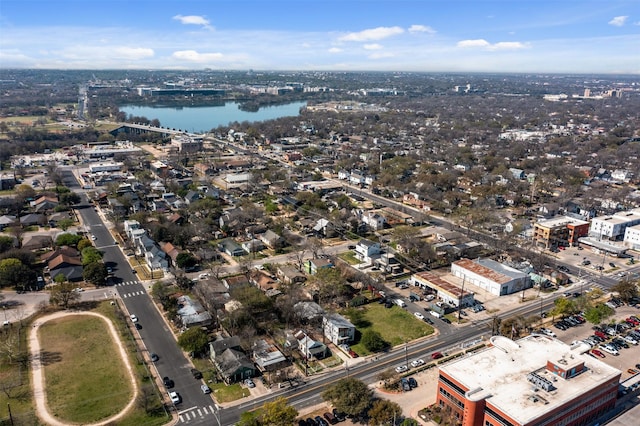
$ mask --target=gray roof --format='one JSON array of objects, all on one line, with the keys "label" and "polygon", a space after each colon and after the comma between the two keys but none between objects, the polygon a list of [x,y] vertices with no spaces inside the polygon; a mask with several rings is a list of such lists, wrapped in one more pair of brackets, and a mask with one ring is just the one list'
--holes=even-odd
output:
[{"label": "gray roof", "polygon": [[331,313],[326,315],[325,316],[326,321],[331,323],[337,327],[340,328],[355,328],[355,327],[351,322],[341,315],[335,313]]},{"label": "gray roof", "polygon": [[209,343],[212,351],[217,357],[223,352],[228,349],[235,348],[240,348],[241,346],[240,338],[237,336],[230,336],[232,337],[222,338]]}]

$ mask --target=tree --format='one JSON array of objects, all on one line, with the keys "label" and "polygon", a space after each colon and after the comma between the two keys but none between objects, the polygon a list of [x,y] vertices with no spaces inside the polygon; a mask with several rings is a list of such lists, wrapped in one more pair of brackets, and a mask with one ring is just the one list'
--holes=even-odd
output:
[{"label": "tree", "polygon": [[108,274],[105,263],[100,262],[91,262],[83,267],[83,276],[84,280],[89,282],[97,286],[101,286],[105,285]]},{"label": "tree", "polygon": [[93,247],[86,247],[81,251],[82,259],[82,264],[87,265],[93,263],[102,261],[102,255],[100,251]]},{"label": "tree", "polygon": [[12,248],[13,248],[14,244],[14,239],[11,237],[2,235],[1,237],[0,235],[0,253],[3,253]]},{"label": "tree", "polygon": [[60,195],[59,199],[61,204],[69,206],[73,205],[78,204],[81,200],[80,196],[76,193],[68,192],[69,193],[64,193]]},{"label": "tree", "polygon": [[389,344],[382,337],[380,333],[374,330],[368,329],[363,332],[361,339],[361,342],[368,351],[374,352],[378,352],[384,350]]},{"label": "tree", "polygon": [[83,238],[79,235],[71,234],[67,233],[63,233],[58,236],[55,241],[56,246],[61,247],[61,246],[65,246],[76,247],[79,242]]},{"label": "tree", "polygon": [[192,254],[185,252],[180,252],[176,257],[176,266],[179,268],[183,268],[195,266],[198,262],[198,261]]},{"label": "tree", "polygon": [[572,314],[575,310],[575,303],[571,300],[564,297],[561,297],[554,300],[554,308],[551,309],[550,313],[554,316],[564,316]]},{"label": "tree", "polygon": [[86,247],[92,247],[93,245],[91,241],[87,238],[82,238],[77,244],[77,251],[78,249],[81,253]]},{"label": "tree", "polygon": [[636,282],[627,278],[620,281],[611,288],[612,291],[618,293],[621,300],[625,302],[629,302],[633,298],[638,296],[638,286]]},{"label": "tree", "polygon": [[612,308],[604,304],[599,304],[585,310],[585,319],[592,324],[597,325],[601,323],[615,313],[615,312]]},{"label": "tree", "polygon": [[17,289],[25,289],[35,282],[36,278],[36,274],[33,270],[16,258],[9,258],[0,260],[0,287],[7,287],[12,286]]},{"label": "tree", "polygon": [[374,402],[368,412],[369,420],[370,424],[374,426],[389,424],[394,424],[394,421],[402,415],[402,409],[397,403],[382,399]]},{"label": "tree", "polygon": [[288,403],[287,399],[283,397],[280,397],[271,402],[264,402],[262,409],[262,414],[261,418],[262,422],[265,426],[289,426],[294,424],[295,420],[298,415],[298,411]]},{"label": "tree", "polygon": [[261,426],[260,417],[260,413],[253,411],[244,411],[240,416],[240,420],[236,424],[236,426]]},{"label": "tree", "polygon": [[187,352],[197,354],[201,354],[205,352],[209,339],[207,334],[202,328],[198,327],[190,327],[178,337],[178,344],[181,348]]},{"label": "tree", "polygon": [[357,416],[365,412],[370,405],[373,394],[371,390],[364,382],[355,378],[349,377],[339,381],[334,385],[325,390],[322,394],[322,398],[333,405],[336,409],[349,415]]},{"label": "tree", "polygon": [[[62,282],[53,287],[52,288],[50,294],[50,303],[53,305],[60,306],[65,309],[71,304],[79,299],[80,295],[78,292],[74,291],[75,287],[73,283],[69,282]],[[56,279],[60,276],[63,274],[59,274]]]},{"label": "tree", "polygon": [[73,220],[69,218],[65,218],[58,221],[57,226],[64,231],[65,231],[69,228],[74,224],[74,221]]}]

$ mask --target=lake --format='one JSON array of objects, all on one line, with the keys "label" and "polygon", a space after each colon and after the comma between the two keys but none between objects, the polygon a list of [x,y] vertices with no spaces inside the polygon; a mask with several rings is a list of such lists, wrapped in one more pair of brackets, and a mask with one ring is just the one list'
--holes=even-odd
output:
[{"label": "lake", "polygon": [[280,105],[262,107],[256,112],[243,111],[239,109],[239,103],[229,102],[224,105],[216,106],[192,107],[155,107],[127,105],[118,108],[129,116],[145,117],[150,120],[158,119],[162,127],[174,128],[193,133],[204,133],[220,126],[226,126],[232,122],[257,122],[286,117],[298,116],[301,108],[306,106],[306,102],[297,102]]}]

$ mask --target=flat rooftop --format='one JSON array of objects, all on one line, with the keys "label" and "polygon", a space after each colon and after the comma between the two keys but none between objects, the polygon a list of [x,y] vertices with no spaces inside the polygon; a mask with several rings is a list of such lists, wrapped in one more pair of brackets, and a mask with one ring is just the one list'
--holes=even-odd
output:
[{"label": "flat rooftop", "polygon": [[[585,349],[579,346],[573,349],[568,345],[556,339],[544,336],[532,335],[516,341],[500,336],[492,338],[493,346],[475,354],[446,363],[440,370],[470,390],[468,394],[470,400],[486,399],[487,402],[499,409],[521,424],[526,424],[546,413],[551,411],[580,396],[587,390],[617,378],[621,375],[620,371],[586,354],[581,354]],[[564,379],[546,370],[547,361],[566,367],[584,363],[585,371],[571,378]],[[536,387],[526,378],[529,373],[535,373],[553,383],[553,390],[547,391]]]},{"label": "flat rooftop", "polygon": [[589,222],[582,220],[566,216],[559,216],[561,217],[556,217],[546,220],[542,220],[537,223],[540,226],[548,228],[555,228],[569,225],[573,225],[575,226],[588,224]]},{"label": "flat rooftop", "polygon": [[528,276],[525,273],[497,262],[490,259],[479,259],[475,260],[465,259],[461,259],[453,263],[456,265],[478,275],[491,280],[496,283],[501,284],[507,283],[514,279],[520,279]]}]

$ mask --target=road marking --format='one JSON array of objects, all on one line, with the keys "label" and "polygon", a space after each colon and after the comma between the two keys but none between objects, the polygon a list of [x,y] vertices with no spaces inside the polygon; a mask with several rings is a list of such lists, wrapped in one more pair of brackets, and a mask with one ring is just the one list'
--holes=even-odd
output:
[{"label": "road marking", "polygon": [[207,410],[207,407],[202,407],[203,410],[205,414],[209,414]]},{"label": "road marking", "polygon": [[199,409],[197,409],[198,415],[202,418],[203,416],[202,411]]}]

